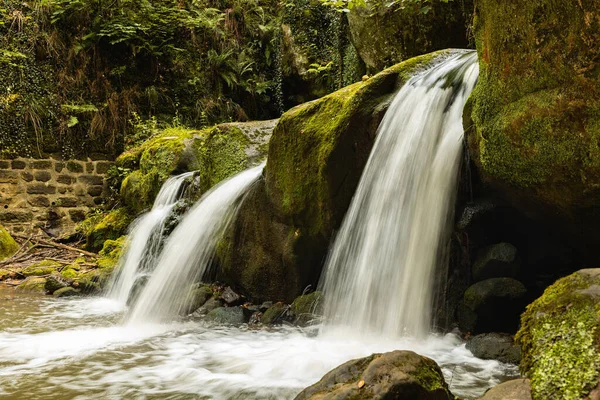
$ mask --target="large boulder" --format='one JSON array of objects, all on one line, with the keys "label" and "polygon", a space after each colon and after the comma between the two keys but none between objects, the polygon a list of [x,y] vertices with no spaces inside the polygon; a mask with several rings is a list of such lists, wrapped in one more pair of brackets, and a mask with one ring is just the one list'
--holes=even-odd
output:
[{"label": "large boulder", "polygon": [[514,333],[518,327],[519,316],[525,307],[527,290],[521,282],[511,278],[492,278],[477,283],[471,286],[465,291],[463,300],[458,309],[458,319],[460,328],[465,331],[473,333],[498,332]]},{"label": "large boulder", "polygon": [[475,24],[474,28],[480,63],[479,81],[465,109],[465,123],[471,153],[484,181],[496,188],[516,207],[536,218],[550,217],[557,221],[565,221],[567,226],[584,238],[598,234],[596,229],[599,216],[596,210],[600,202],[600,153],[598,143],[600,134],[600,2],[593,0],[571,1],[541,0],[537,1],[521,0],[510,1],[480,0],[476,2]]},{"label": "large boulder", "polygon": [[522,352],[521,371],[531,379],[531,388],[534,399],[566,399],[598,398],[600,371],[600,289],[600,269],[584,269],[559,280],[545,291],[543,295],[528,306],[521,319],[521,328],[515,338],[521,346]]},{"label": "large boulder", "polygon": [[365,2],[365,6],[353,8],[348,16],[351,39],[370,72],[376,72],[407,59],[436,50],[447,48],[465,48],[469,46],[467,28],[470,23],[473,9],[473,0],[455,1],[433,0],[428,2]]},{"label": "large boulder", "polygon": [[512,335],[492,332],[494,333],[480,334],[469,338],[466,344],[466,348],[472,352],[474,356],[483,359],[494,359],[505,363],[518,364],[521,358],[520,347],[514,343],[514,339]]},{"label": "large boulder", "polygon": [[0,224],[0,261],[12,256],[12,255],[18,251],[19,247],[14,239],[4,227]]},{"label": "large boulder", "polygon": [[439,367],[434,361],[410,351],[394,351],[389,353],[379,354],[374,354],[368,357],[349,361],[327,373],[320,381],[302,391],[294,400],[332,400],[357,399],[382,400],[386,399],[407,400],[419,399],[424,400],[445,400],[454,398],[450,392]]},{"label": "large boulder", "polygon": [[197,171],[200,178],[200,195],[221,181],[258,163],[265,157],[270,137],[277,120],[244,123],[228,123],[200,130],[188,130],[181,128],[173,128],[167,129],[138,146],[122,154],[116,161],[116,169],[127,173],[120,185],[120,196],[124,205],[135,214],[151,207],[154,200],[164,182],[172,175],[189,171]]},{"label": "large boulder", "polygon": [[270,143],[268,161],[262,178],[252,187],[240,209],[238,217],[226,233],[217,250],[223,280],[255,299],[281,300],[290,303],[310,284],[316,285],[333,231],[339,227],[352,198],[373,144],[378,126],[395,92],[417,69],[426,67],[440,52],[425,56],[418,57],[397,65],[363,82],[357,83],[318,100],[298,106],[284,114],[277,125]]}]

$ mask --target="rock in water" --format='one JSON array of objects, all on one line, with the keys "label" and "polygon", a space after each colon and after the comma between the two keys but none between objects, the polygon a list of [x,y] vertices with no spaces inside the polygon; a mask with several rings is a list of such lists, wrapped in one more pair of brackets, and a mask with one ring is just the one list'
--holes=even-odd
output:
[{"label": "rock in water", "polygon": [[492,278],[475,284],[469,287],[464,294],[463,302],[459,305],[458,314],[459,325],[462,330],[474,333],[499,332],[514,333],[518,326],[519,317],[525,306],[526,302],[525,298],[527,291],[523,283],[511,278]]},{"label": "rock in water", "polygon": [[58,290],[68,286],[68,285],[64,280],[61,275],[55,274],[51,275],[46,278],[45,286],[45,290],[49,293],[51,294]]},{"label": "rock in water", "polygon": [[520,264],[517,254],[517,250],[512,244],[506,243],[499,243],[487,247],[481,250],[472,268],[473,277],[475,281],[481,281],[487,279],[503,277],[508,277],[515,278]]},{"label": "rock in water", "polygon": [[479,400],[532,400],[531,391],[531,384],[529,379],[515,379],[500,384],[487,391]]},{"label": "rock in water", "polygon": [[53,294],[53,296],[58,298],[78,296],[80,294],[78,291],[71,287],[65,287],[55,291]]},{"label": "rock in water", "polygon": [[498,333],[488,333],[472,337],[467,341],[466,348],[472,352],[474,356],[483,359],[494,359],[506,363],[519,364],[521,356],[520,347],[514,343],[513,335]]},{"label": "rock in water", "polygon": [[302,391],[294,400],[342,400],[346,399],[367,400],[387,399],[404,400],[447,400],[455,398],[450,392],[444,379],[440,368],[434,361],[410,351],[394,351],[389,353],[379,354],[374,354],[368,357],[349,361],[327,373],[320,381]]},{"label": "rock in water", "polygon": [[220,307],[210,311],[207,315],[207,319],[211,320],[216,323],[230,325],[240,325],[246,322],[246,318],[243,311],[241,307]]}]

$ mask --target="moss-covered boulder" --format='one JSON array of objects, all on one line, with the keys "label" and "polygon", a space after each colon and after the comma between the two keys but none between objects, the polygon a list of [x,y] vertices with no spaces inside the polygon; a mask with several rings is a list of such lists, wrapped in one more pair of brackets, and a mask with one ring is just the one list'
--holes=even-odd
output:
[{"label": "moss-covered boulder", "polygon": [[25,268],[21,272],[21,274],[27,277],[32,276],[40,276],[49,275],[57,271],[57,270],[62,264],[52,260],[43,260],[43,261],[33,264]]},{"label": "moss-covered boulder", "polygon": [[235,222],[226,233],[217,250],[223,280],[253,299],[292,302],[309,284],[316,285],[333,231],[339,227],[352,198],[373,144],[378,126],[394,94],[415,71],[428,65],[439,53],[418,57],[397,65],[363,82],[354,84],[323,98],[295,107],[282,116],[274,131],[269,147],[269,156],[264,175],[247,194]]},{"label": "moss-covered boulder", "polygon": [[568,221],[575,231],[586,236],[583,227],[588,226],[593,235],[598,221],[596,209],[600,202],[600,46],[600,2],[594,0],[572,1],[541,0],[537,1],[521,0],[500,2],[495,0],[477,0],[474,28],[480,63],[479,81],[465,110],[465,120],[472,157],[479,168],[484,181],[499,189],[506,199],[531,216],[548,216]]},{"label": "moss-covered boulder", "polygon": [[230,123],[200,130],[189,130],[181,128],[166,129],[156,136],[123,154],[116,161],[116,167],[129,172],[121,184],[120,196],[124,205],[135,214],[151,207],[154,200],[164,182],[172,175],[190,171],[199,171],[201,192],[206,191],[217,183],[257,163],[265,157],[269,139],[276,122],[276,120],[245,123]]},{"label": "moss-covered boulder", "polygon": [[433,360],[419,355],[411,351],[394,351],[389,353],[379,354],[374,354],[368,357],[349,361],[327,373],[320,381],[302,391],[294,400],[332,400],[336,399],[377,400],[391,399],[402,400],[447,400],[455,398],[450,392],[439,367]]},{"label": "moss-covered boulder", "polygon": [[289,319],[289,313],[290,307],[282,302],[278,302],[273,305],[266,310],[263,314],[261,318],[261,322],[266,325],[279,324],[288,319]]},{"label": "moss-covered boulder", "polygon": [[72,297],[80,295],[80,293],[75,289],[71,287],[63,287],[63,288],[56,290],[53,294],[54,297],[59,298],[68,297]]},{"label": "moss-covered boulder", "polygon": [[531,379],[531,391],[534,399],[557,399],[572,400],[586,398],[599,385],[600,371],[600,269],[584,269],[559,280],[547,289],[542,296],[529,305],[521,318],[521,328],[515,338],[522,348],[521,372]]},{"label": "moss-covered boulder", "polygon": [[78,229],[86,238],[86,248],[91,251],[98,251],[102,249],[106,240],[116,240],[126,233],[129,225],[133,221],[133,217],[131,213],[128,209],[122,207],[113,210],[105,214],[95,214],[84,221],[79,225]]},{"label": "moss-covered boulder", "polygon": [[434,0],[427,2],[366,2],[365,7],[355,7],[348,15],[348,19],[352,41],[370,72],[377,72],[387,67],[415,56],[446,48],[465,48],[469,46],[467,28],[471,21],[473,6],[473,0],[459,0],[453,1]]},{"label": "moss-covered boulder", "polygon": [[11,256],[18,251],[19,247],[14,239],[4,227],[0,224],[0,260],[3,260]]},{"label": "moss-covered boulder", "polygon": [[[72,286],[80,290],[84,293],[96,293],[105,287],[109,281],[112,273],[117,266],[127,238],[123,236],[115,240],[107,240],[99,254],[100,258],[96,261],[98,268],[83,271],[76,273]],[[72,266],[72,270],[75,270],[75,266]]]},{"label": "moss-covered boulder", "polygon": [[16,289],[24,291],[41,293],[45,293],[45,287],[46,279],[42,277],[31,276],[26,279],[22,283],[18,285]]}]

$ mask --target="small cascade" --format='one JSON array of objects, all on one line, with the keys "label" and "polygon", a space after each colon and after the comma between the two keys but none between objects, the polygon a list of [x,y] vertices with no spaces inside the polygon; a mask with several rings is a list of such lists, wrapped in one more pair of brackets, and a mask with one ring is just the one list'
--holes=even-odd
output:
[{"label": "small cascade", "polygon": [[136,282],[140,275],[152,270],[156,264],[156,259],[161,248],[163,239],[164,223],[170,212],[183,193],[185,180],[192,176],[194,172],[188,172],[168,179],[161,188],[150,211],[137,218],[131,226],[125,253],[121,256],[119,272],[110,286],[109,297],[123,304],[127,303]]},{"label": "small cascade", "polygon": [[325,293],[326,333],[343,327],[357,333],[391,337],[405,335],[425,336],[430,328],[436,267],[446,263],[443,258],[453,215],[457,182],[463,146],[462,112],[467,99],[474,87],[478,76],[477,53],[469,51],[453,55],[434,67],[410,79],[396,96],[379,127],[377,139],[350,207],[330,253],[321,282],[321,288]]},{"label": "small cascade", "polygon": [[135,304],[128,320],[133,323],[154,321],[158,322],[170,319],[178,315],[186,301],[192,284],[200,280],[213,260],[216,244],[236,214],[244,194],[248,189],[261,175],[264,164],[242,172],[221,183],[206,193],[186,215],[169,237],[159,257],[156,268]]}]

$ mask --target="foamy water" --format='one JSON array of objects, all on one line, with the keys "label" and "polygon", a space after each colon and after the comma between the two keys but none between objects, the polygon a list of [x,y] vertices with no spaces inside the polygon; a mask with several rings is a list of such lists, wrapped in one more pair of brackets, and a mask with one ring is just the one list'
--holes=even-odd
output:
[{"label": "foamy water", "polygon": [[355,340],[350,332],[329,331],[326,335],[318,335],[317,330],[286,327],[275,329],[255,329],[212,326],[192,321],[162,324],[121,325],[123,310],[118,302],[100,298],[58,299],[28,295],[16,295],[14,291],[0,290],[0,390],[0,396],[18,399],[162,398],[253,399],[292,399],[304,388],[316,382],[329,370],[350,359],[398,349],[410,349],[434,359],[441,365],[454,393],[467,398],[475,397],[507,377],[517,375],[516,367],[475,358],[454,335],[432,336],[424,340],[384,340],[366,337]]}]

